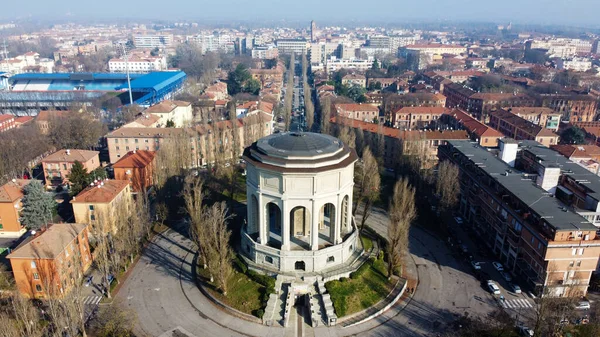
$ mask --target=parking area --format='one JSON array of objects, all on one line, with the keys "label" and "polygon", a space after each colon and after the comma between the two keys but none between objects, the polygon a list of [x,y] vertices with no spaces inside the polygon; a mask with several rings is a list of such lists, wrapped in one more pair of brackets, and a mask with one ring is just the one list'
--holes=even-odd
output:
[{"label": "parking area", "polygon": [[[518,321],[528,321],[533,318],[536,308],[535,297],[524,290],[522,290],[517,280],[513,280],[513,275],[504,270],[503,266],[493,258],[488,247],[482,241],[478,239],[475,233],[468,230],[468,227],[463,224],[463,218],[456,216],[449,222],[447,243],[452,252],[469,267],[473,275],[480,281],[481,287],[488,291],[492,295],[499,305]],[[498,288],[494,291],[491,290],[494,284]],[[493,285],[489,285],[488,281],[492,281]]]}]

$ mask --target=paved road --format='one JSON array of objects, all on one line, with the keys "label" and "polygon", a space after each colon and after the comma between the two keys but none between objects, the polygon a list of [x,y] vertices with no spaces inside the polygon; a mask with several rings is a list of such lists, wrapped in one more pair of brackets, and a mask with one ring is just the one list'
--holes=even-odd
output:
[{"label": "paved road", "polygon": [[[147,248],[117,296],[136,312],[138,320],[137,331],[144,336],[160,336],[164,333],[176,329],[187,331],[195,337],[208,336],[286,336],[284,328],[271,328],[237,319],[219,310],[200,293],[191,278],[191,269],[194,252],[191,241],[176,231],[171,229],[157,237]],[[372,336],[428,336],[444,329],[446,323],[465,312],[486,314],[496,307],[491,297],[468,271],[467,266],[455,258],[441,241],[416,227],[412,232],[410,250],[415,261],[420,281],[412,301],[403,311],[395,307],[373,321],[352,328],[320,327],[310,331],[304,330],[304,335],[327,336],[345,336],[349,335]],[[383,234],[387,225],[385,214],[380,210],[375,210],[370,222],[372,227]]]},{"label": "paved road", "polygon": [[[409,305],[399,314],[382,325],[368,331],[363,335],[372,336],[430,336],[445,330],[448,323],[466,312],[470,314],[486,315],[497,307],[490,294],[480,286],[480,282],[470,273],[467,264],[456,258],[442,241],[426,232],[417,226],[413,226],[410,236],[410,253],[416,264],[419,278],[419,284]],[[369,225],[379,233],[386,236],[386,231],[388,220],[382,209],[375,209],[369,221]]]}]

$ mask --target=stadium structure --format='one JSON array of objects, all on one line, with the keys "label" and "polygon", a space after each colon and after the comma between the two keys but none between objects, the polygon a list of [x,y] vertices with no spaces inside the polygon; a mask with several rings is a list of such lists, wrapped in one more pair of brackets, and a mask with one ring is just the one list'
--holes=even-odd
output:
[{"label": "stadium structure", "polygon": [[[88,105],[115,97],[119,98],[123,106],[130,103],[128,90],[127,73],[22,73],[8,78],[8,89],[0,92],[0,113],[22,116],[31,116],[36,115],[42,110],[67,110],[74,103]],[[132,98],[134,103],[146,107],[153,105],[165,99],[169,99],[180,90],[186,78],[186,74],[180,70],[173,72],[153,72],[145,74],[130,74]]]}]

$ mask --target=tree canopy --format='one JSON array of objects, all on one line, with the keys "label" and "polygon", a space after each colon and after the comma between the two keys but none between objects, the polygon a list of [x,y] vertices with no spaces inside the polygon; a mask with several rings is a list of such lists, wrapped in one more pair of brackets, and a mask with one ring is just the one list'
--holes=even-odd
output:
[{"label": "tree canopy", "polygon": [[21,216],[22,216],[22,223],[31,229],[38,229],[52,221],[54,211],[56,204],[51,194],[46,193],[43,189],[43,186],[39,180],[33,180],[23,188],[24,197],[22,199],[23,208]]},{"label": "tree canopy", "polygon": [[561,135],[561,143],[566,144],[584,144],[585,142],[585,137],[586,135],[584,130],[578,127],[574,126],[570,128],[565,130]]},{"label": "tree canopy", "polygon": [[100,121],[96,120],[86,112],[80,113],[71,113],[64,117],[60,117],[51,119],[49,125],[49,131],[48,136],[52,144],[59,149],[89,149],[95,147],[98,143],[99,138],[103,136],[106,132],[105,126]]}]

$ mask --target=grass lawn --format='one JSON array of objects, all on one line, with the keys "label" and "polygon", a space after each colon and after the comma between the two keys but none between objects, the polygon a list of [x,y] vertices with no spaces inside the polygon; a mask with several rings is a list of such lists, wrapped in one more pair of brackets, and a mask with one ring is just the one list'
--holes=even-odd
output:
[{"label": "grass lawn", "polygon": [[373,242],[372,239],[369,238],[361,235],[361,238],[360,236],[365,252],[366,252],[370,251],[373,246]]},{"label": "grass lawn", "polygon": [[227,296],[224,296],[214,285],[209,282],[210,280],[209,276],[206,270],[199,266],[198,269],[198,275],[208,286],[205,288],[216,298],[220,301],[242,312],[256,316],[258,310],[263,310],[263,303],[260,296],[267,290],[264,286],[252,280],[245,274],[234,269],[234,271],[228,282],[228,291]]},{"label": "grass lawn", "polygon": [[388,295],[394,285],[388,281],[385,275],[387,274],[384,262],[380,260],[375,260],[374,262],[368,261],[361,274],[360,270],[356,272],[361,275],[354,278],[344,278],[340,280],[331,281],[326,283],[326,288],[331,297],[336,314],[341,317],[355,313],[363,310],[374,305]]}]

